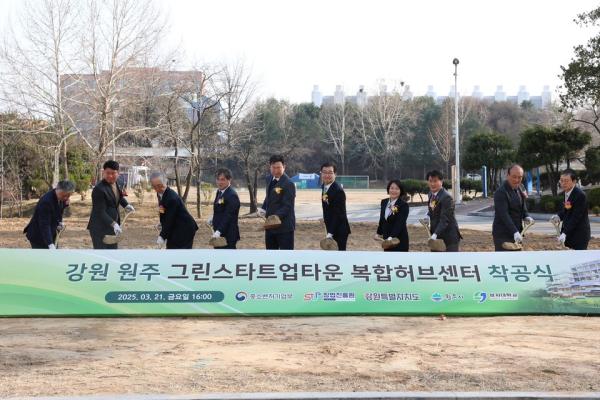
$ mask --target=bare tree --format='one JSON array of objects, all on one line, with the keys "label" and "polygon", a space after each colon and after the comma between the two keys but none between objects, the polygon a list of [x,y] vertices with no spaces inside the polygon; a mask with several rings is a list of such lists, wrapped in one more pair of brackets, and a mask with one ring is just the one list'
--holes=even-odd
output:
[{"label": "bare tree", "polygon": [[358,116],[355,129],[361,137],[372,165],[376,168],[381,170],[383,179],[387,181],[392,168],[396,165],[397,158],[410,135],[410,123],[415,118],[414,114],[409,106],[410,100],[403,100],[401,95],[396,90],[390,93],[380,88],[378,95],[371,98],[366,106],[357,110]]},{"label": "bare tree", "polygon": [[251,78],[251,73],[246,66],[243,61],[238,61],[230,65],[225,64],[221,66],[220,71],[215,78],[215,91],[222,94],[221,100],[222,126],[222,132],[225,136],[226,140],[226,149],[230,149],[234,141],[238,136],[236,130],[240,127],[242,119],[249,106],[256,91],[256,84]]},{"label": "bare tree", "polygon": [[454,119],[453,106],[450,101],[445,101],[442,105],[439,117],[433,124],[432,129],[428,130],[429,137],[436,150],[445,164],[446,176],[448,176],[449,172],[450,161],[452,156],[453,142],[453,131]]},{"label": "bare tree", "polygon": [[351,131],[350,114],[351,110],[348,104],[345,103],[340,105],[325,105],[321,107],[321,111],[319,115],[319,123],[326,135],[323,142],[333,145],[333,151],[339,159],[342,175],[346,175],[346,147],[348,137]]},{"label": "bare tree", "polygon": [[119,121],[119,111],[127,108],[126,102],[133,100],[130,94],[133,90],[139,75],[146,72],[136,67],[143,66],[146,59],[156,51],[166,27],[166,24],[154,2],[138,0],[88,0],[83,19],[85,27],[83,31],[80,50],[81,58],[80,68],[85,73],[69,75],[70,105],[77,119],[76,124],[86,128],[84,138],[94,153],[98,167],[110,146],[125,135],[136,135],[157,127],[138,124],[127,126],[115,126],[115,121]]},{"label": "bare tree", "polygon": [[[65,108],[66,100],[63,77],[70,69],[70,62],[74,56],[72,44],[77,36],[79,27],[78,20],[80,11],[75,2],[68,0],[26,1],[23,6],[18,25],[11,27],[9,38],[2,47],[0,56],[5,73],[0,75],[1,99],[13,109],[29,116],[30,119],[42,119],[48,122],[41,131],[37,130],[23,133],[37,135],[50,135],[52,138],[47,145],[52,152],[53,158],[52,185],[59,181],[61,150],[64,150],[65,177],[69,177],[66,162],[66,148],[68,138],[78,133]],[[39,129],[38,124],[33,125]]]}]

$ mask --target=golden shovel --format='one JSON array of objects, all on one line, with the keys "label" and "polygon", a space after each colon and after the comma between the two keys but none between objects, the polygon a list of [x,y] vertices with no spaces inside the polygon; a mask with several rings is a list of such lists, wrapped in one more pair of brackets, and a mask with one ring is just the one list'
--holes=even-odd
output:
[{"label": "golden shovel", "polygon": [[429,220],[425,219],[419,219],[419,222],[423,225],[426,230],[428,239],[427,242],[431,252],[444,252],[446,251],[446,247],[444,241],[441,239],[432,239],[430,238],[431,234],[430,231],[430,224]]},{"label": "golden shovel", "polygon": [[[321,239],[319,243],[322,250],[334,251],[338,251],[339,249],[337,242],[332,238],[324,237],[326,238]],[[320,224],[326,228],[323,219],[319,219],[320,223]]]},{"label": "golden shovel", "polygon": [[[209,245],[210,245],[214,248],[227,246],[227,243],[226,238],[220,236],[218,237],[211,237],[209,240]],[[211,233],[214,234],[214,230],[212,224],[210,224],[206,223],[206,224],[210,229]]]},{"label": "golden shovel", "polygon": [[126,212],[124,217],[122,223],[121,222],[122,233],[118,235],[105,235],[103,239],[102,238],[103,243],[108,244],[116,244],[120,242],[123,238],[124,237],[123,232],[124,232],[125,224],[129,216],[135,212],[136,211],[129,211],[131,212]]},{"label": "golden shovel", "polygon": [[[522,243],[510,242],[503,242],[502,244],[502,248],[506,250],[513,251],[520,251],[524,248],[523,247]],[[524,237],[525,233],[529,228],[535,224],[535,220],[531,220],[533,221],[527,224],[526,224],[521,232],[521,236]]]},{"label": "golden shovel", "polygon": [[[561,234],[561,229],[562,221],[559,220],[557,221],[553,219],[550,219],[550,221],[555,228],[557,236],[558,238]],[[563,242],[560,242],[560,248],[561,250],[565,250],[568,249]]]}]

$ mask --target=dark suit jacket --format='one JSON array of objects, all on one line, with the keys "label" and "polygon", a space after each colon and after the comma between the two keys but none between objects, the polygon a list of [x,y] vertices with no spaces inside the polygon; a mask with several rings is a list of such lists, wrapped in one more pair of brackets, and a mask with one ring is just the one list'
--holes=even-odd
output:
[{"label": "dark suit jacket", "polygon": [[519,187],[516,192],[512,189],[506,180],[503,185],[494,193],[494,205],[495,213],[492,228],[492,232],[495,242],[513,241],[514,232],[521,232],[523,228],[522,220],[529,216],[526,206],[525,196]]},{"label": "dark suit jacket", "polygon": [[279,228],[270,230],[271,233],[285,233],[295,231],[295,213],[294,209],[296,190],[295,184],[290,180],[288,176],[284,174],[274,186],[271,186],[272,176],[267,181],[267,195],[261,207],[266,211],[266,216],[277,215],[281,219],[282,224]]},{"label": "dark suit jacket", "polygon": [[437,194],[435,201],[435,207],[432,207],[432,193],[429,194],[428,211],[428,215],[430,218],[430,232],[431,234],[435,233],[439,239],[443,239],[446,245],[451,244],[455,244],[459,242],[461,237],[458,225],[455,216],[454,201],[448,192],[443,187]]},{"label": "dark suit jacket", "polygon": [[59,203],[55,190],[53,189],[42,196],[36,205],[34,213],[28,225],[24,228],[24,232],[28,240],[34,243],[49,245],[53,244],[58,225],[62,220],[64,209],[69,205]]},{"label": "dark suit jacket", "polygon": [[565,245],[570,248],[575,249],[582,250],[586,249],[590,239],[590,224],[588,214],[588,205],[585,193],[579,187],[574,187],[567,200],[571,206],[568,210],[565,206],[564,201],[558,214],[562,222],[561,233],[565,233],[566,237]]},{"label": "dark suit jacket", "polygon": [[218,190],[213,203],[213,220],[212,220],[214,231],[218,230],[221,234],[221,236],[226,238],[228,244],[234,244],[240,240],[238,221],[240,206],[240,201],[237,193],[231,186],[225,190],[221,198],[218,200]]},{"label": "dark suit jacket", "polygon": [[87,229],[95,236],[115,234],[111,223],[115,222],[120,224],[120,215],[118,210],[118,206],[126,207],[129,203],[123,196],[123,192],[121,186],[117,183],[119,197],[115,198],[111,185],[102,179],[92,190],[92,209]]},{"label": "dark suit jacket", "polygon": [[[351,233],[346,211],[346,198],[344,190],[335,180],[329,187],[327,192],[322,194],[322,201],[323,217],[327,232],[336,236],[346,236]],[[322,189],[325,187],[322,184]]]},{"label": "dark suit jacket", "polygon": [[408,251],[409,245],[409,238],[406,224],[409,212],[409,207],[407,203],[399,198],[396,200],[395,207],[399,210],[395,213],[390,214],[386,220],[385,215],[385,211],[388,205],[389,198],[381,199],[381,206],[379,224],[377,230],[377,234],[381,235],[385,240],[389,237],[394,237],[399,239],[400,243],[396,250],[404,251]]},{"label": "dark suit jacket", "polygon": [[180,245],[184,245],[190,242],[194,237],[198,227],[194,219],[189,213],[179,195],[171,189],[167,188],[159,201],[159,215],[161,226],[160,236],[168,242],[169,248],[175,248]]}]

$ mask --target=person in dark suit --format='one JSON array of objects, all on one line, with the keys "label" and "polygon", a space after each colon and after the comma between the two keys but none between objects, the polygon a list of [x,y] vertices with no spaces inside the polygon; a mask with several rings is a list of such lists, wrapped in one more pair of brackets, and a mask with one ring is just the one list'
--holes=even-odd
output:
[{"label": "person in dark suit", "polygon": [[69,199],[71,195],[75,190],[74,184],[69,181],[60,181],[55,189],[51,190],[42,196],[35,207],[34,213],[29,223],[23,230],[33,249],[56,249],[54,242],[57,232],[64,229],[63,218],[64,209],[69,206]]},{"label": "person in dark suit", "polygon": [[434,170],[427,173],[426,176],[430,190],[428,198],[428,211],[426,219],[429,219],[431,239],[442,239],[445,244],[447,252],[458,252],[461,236],[455,216],[455,211],[453,198],[450,195],[443,187],[443,175],[439,170]]},{"label": "person in dark suit", "polygon": [[390,240],[397,237],[400,241],[399,245],[383,251],[405,252],[409,252],[409,239],[407,227],[407,220],[409,212],[409,206],[402,198],[406,194],[399,180],[390,180],[387,186],[387,192],[390,198],[382,199],[380,207],[381,207],[379,222],[376,235],[383,240]]},{"label": "person in dark suit", "polygon": [[198,227],[194,219],[187,210],[183,201],[177,193],[168,187],[166,177],[160,173],[152,173],[150,179],[151,186],[157,192],[160,226],[159,226],[160,232],[156,242],[160,246],[166,244],[166,249],[192,249],[195,235]]},{"label": "person in dark suit", "polygon": [[214,231],[213,238],[224,237],[227,242],[227,246],[221,247],[216,247],[216,249],[236,249],[236,245],[240,238],[238,221],[240,206],[240,201],[237,193],[231,186],[232,174],[229,169],[223,168],[216,171],[216,184],[218,188],[213,205],[213,217],[207,222],[213,226]]},{"label": "person in dark suit", "polygon": [[321,179],[323,183],[321,186],[321,204],[323,208],[323,221],[327,230],[327,237],[333,239],[337,243],[339,251],[345,251],[348,240],[348,236],[351,233],[346,212],[346,193],[340,184],[335,181],[337,170],[335,164],[327,162],[321,166]]},{"label": "person in dark suit", "polygon": [[551,218],[555,221],[563,221],[561,232],[557,240],[562,243],[567,247],[576,250],[586,250],[591,236],[589,219],[588,214],[588,205],[586,195],[580,188],[576,186],[577,176],[573,170],[567,169],[561,173],[560,182],[561,187],[564,193],[564,201],[558,214]]},{"label": "person in dark suit", "polygon": [[123,190],[117,182],[119,174],[119,163],[113,160],[108,160],[103,165],[102,175],[103,179],[95,185],[92,191],[92,210],[87,228],[90,232],[94,249],[117,249],[119,244],[105,244],[102,240],[105,235],[119,235],[123,232],[120,223],[119,205],[124,208],[128,212],[134,212],[134,207],[128,203],[123,194]]},{"label": "person in dark suit", "polygon": [[494,194],[494,207],[495,213],[492,228],[492,233],[495,249],[497,251],[507,251],[502,247],[502,243],[509,242],[522,243],[521,231],[523,230],[523,221],[532,224],[533,220],[529,215],[526,206],[525,200],[526,196],[520,187],[524,172],[521,166],[514,164],[508,170],[507,179],[500,188],[498,188]]},{"label": "person in dark suit", "polygon": [[323,220],[326,227],[328,238],[333,238],[337,244],[340,251],[346,251],[348,237],[351,232],[346,211],[346,196],[344,191],[340,184],[335,181],[336,175],[336,166],[332,163],[325,163],[321,166],[322,192],[322,198]]},{"label": "person in dark suit", "polygon": [[258,214],[264,217],[268,217],[272,215],[276,215],[281,219],[281,224],[278,228],[265,230],[265,245],[267,249],[294,250],[295,214],[294,208],[295,202],[296,188],[294,184],[285,173],[285,164],[283,156],[279,155],[272,155],[269,160],[271,177],[268,181],[266,192],[266,196],[261,208],[258,209]]}]

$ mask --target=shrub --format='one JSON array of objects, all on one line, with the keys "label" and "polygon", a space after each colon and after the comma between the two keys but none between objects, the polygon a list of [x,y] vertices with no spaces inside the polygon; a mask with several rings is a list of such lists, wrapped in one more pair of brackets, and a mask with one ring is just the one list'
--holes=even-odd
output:
[{"label": "shrub", "polygon": [[600,188],[596,188],[592,189],[587,192],[587,196],[589,204],[589,206],[593,208],[593,207],[600,206]]}]

